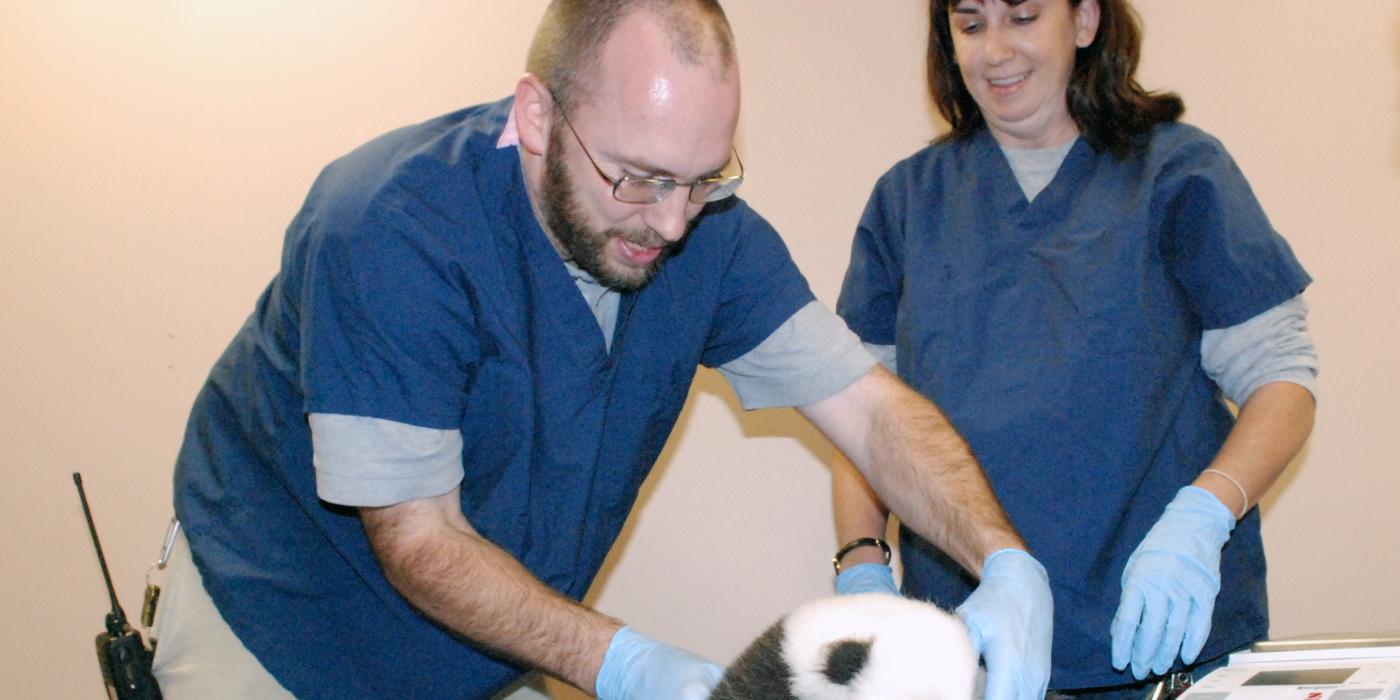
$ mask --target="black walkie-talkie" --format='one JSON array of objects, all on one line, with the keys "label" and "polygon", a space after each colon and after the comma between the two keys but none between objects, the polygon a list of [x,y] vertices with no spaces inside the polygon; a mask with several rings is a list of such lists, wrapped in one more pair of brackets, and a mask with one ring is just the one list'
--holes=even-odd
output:
[{"label": "black walkie-talkie", "polygon": [[160,700],[162,696],[152,670],[153,654],[144,644],[139,632],[130,626],[120,605],[108,570],[82,484],[80,473],[75,472],[73,476],[111,601],[112,607],[105,620],[106,631],[96,636],[96,651],[104,683],[110,700]]}]

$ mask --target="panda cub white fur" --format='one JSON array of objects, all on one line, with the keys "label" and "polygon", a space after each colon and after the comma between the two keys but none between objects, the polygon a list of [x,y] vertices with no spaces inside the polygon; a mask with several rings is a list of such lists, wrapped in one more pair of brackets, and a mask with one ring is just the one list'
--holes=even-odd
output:
[{"label": "panda cub white fur", "polygon": [[732,663],[709,700],[966,700],[973,697],[978,659],[961,620],[931,604],[885,594],[862,594],[821,599],[803,605],[773,625]]}]

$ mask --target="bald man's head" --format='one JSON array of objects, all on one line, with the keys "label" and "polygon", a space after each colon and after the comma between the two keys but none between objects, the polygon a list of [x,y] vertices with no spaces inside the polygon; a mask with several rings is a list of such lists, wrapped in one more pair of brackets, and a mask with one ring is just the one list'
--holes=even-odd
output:
[{"label": "bald man's head", "polygon": [[728,76],[735,63],[733,36],[723,10],[715,0],[556,0],[548,6],[528,53],[526,70],[539,78],[565,107],[588,98],[593,79],[597,77],[604,46],[622,20],[636,12],[645,12],[665,31],[672,55],[679,62],[691,65],[712,63],[717,76]]}]

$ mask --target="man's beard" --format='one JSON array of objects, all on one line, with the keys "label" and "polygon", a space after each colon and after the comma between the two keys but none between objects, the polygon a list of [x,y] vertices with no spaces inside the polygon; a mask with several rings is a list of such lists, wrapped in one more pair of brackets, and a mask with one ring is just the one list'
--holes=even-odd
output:
[{"label": "man's beard", "polygon": [[[562,131],[557,127],[551,130],[549,149],[545,159],[545,169],[541,192],[541,210],[551,233],[575,264],[603,286],[625,292],[635,291],[647,285],[656,275],[665,261],[679,247],[680,243],[670,243],[650,229],[634,230],[615,228],[598,231],[586,222],[579,206],[570,176],[564,164]],[[607,256],[607,249],[615,237],[645,248],[661,248],[656,258],[641,268],[611,262]],[[676,192],[672,196],[681,196],[686,193]]]}]

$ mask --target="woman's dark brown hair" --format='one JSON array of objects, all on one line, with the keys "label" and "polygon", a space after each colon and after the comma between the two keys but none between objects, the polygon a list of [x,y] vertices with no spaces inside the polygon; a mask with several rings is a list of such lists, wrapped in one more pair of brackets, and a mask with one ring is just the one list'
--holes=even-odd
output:
[{"label": "woman's dark brown hair", "polygon": [[[1100,10],[1099,26],[1094,41],[1088,46],[1077,50],[1074,69],[1067,90],[1068,110],[1085,140],[1096,149],[1123,157],[1140,144],[1155,124],[1177,120],[1185,109],[1182,101],[1175,93],[1148,93],[1137,83],[1134,76],[1139,62],[1141,33],[1138,16],[1126,0],[1097,0]],[[932,100],[952,129],[939,140],[968,138],[984,125],[984,117],[964,83],[955,61],[949,14],[960,0],[930,0],[930,33],[927,51],[927,79]],[[1083,0],[1063,0],[1076,9]],[[1015,0],[981,0],[1017,4]]]}]

